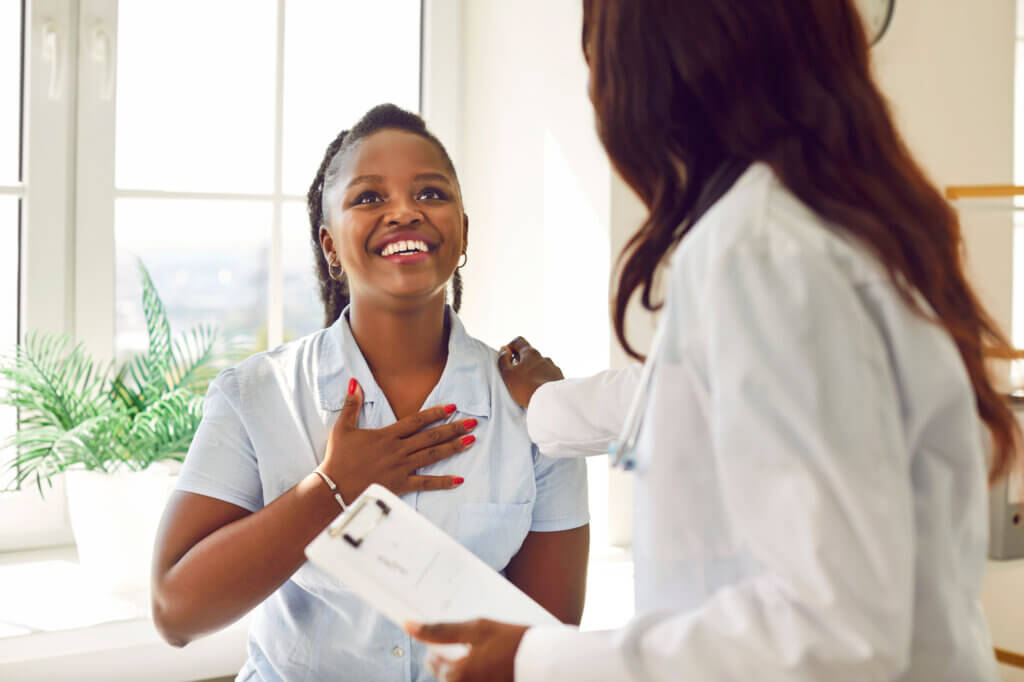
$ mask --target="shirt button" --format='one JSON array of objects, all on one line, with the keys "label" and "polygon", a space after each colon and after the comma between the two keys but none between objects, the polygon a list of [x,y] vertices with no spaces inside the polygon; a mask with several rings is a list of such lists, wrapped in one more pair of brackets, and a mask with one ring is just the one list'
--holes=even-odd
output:
[{"label": "shirt button", "polygon": [[394,657],[399,658],[403,656],[404,655],[404,651],[401,647],[397,646],[395,646],[392,651]]}]

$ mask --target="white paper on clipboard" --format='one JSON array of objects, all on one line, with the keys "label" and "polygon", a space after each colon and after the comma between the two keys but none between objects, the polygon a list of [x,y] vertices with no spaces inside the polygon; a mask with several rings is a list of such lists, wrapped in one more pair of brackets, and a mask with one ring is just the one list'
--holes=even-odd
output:
[{"label": "white paper on clipboard", "polygon": [[462,621],[483,618],[524,625],[559,624],[556,618],[479,558],[384,487],[374,483],[315,539],[306,548],[305,553],[312,563],[336,577],[348,588],[401,627],[407,620],[425,623]]}]

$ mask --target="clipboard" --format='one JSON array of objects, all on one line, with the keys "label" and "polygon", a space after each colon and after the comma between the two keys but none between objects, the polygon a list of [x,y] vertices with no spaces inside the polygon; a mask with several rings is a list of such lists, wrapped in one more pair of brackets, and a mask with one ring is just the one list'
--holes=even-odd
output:
[{"label": "clipboard", "polygon": [[524,625],[560,624],[556,618],[491,567],[383,486],[373,483],[318,536],[306,548],[305,553],[312,563],[340,580],[345,586],[400,627],[407,621],[426,623],[455,622],[484,618]]}]

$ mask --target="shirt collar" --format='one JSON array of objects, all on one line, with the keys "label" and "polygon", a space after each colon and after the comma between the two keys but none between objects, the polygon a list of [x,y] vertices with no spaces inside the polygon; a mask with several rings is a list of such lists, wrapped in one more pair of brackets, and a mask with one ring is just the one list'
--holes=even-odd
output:
[{"label": "shirt collar", "polygon": [[[490,417],[491,397],[486,364],[495,360],[484,346],[470,337],[455,312],[447,304],[445,310],[450,325],[447,361],[440,380],[427,398],[427,405],[453,403],[460,413],[481,417]],[[353,335],[348,320],[348,306],[334,323],[326,330],[317,383],[322,408],[329,411],[340,411],[346,397],[349,378],[356,378],[363,390],[365,404],[386,403],[386,398],[377,384]]]}]

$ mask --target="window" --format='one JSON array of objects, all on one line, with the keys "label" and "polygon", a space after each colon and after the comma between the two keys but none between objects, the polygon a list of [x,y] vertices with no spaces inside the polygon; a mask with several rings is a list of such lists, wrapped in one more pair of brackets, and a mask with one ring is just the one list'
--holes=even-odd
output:
[{"label": "window", "polygon": [[[0,5],[0,107],[0,353],[10,348],[17,342],[18,324],[18,295],[20,183],[20,132],[21,74],[21,3],[8,2]],[[8,437],[16,427],[16,414],[13,409],[0,407],[0,440]]]},{"label": "window", "polygon": [[[159,4],[148,0],[30,0],[0,2],[0,347],[10,346],[28,329],[71,332],[99,358],[123,360],[145,346],[137,258],[150,270],[176,332],[211,321],[236,353],[260,350],[318,329],[323,321],[315,283],[304,195],[329,141],[371,106],[386,100],[415,111],[420,108],[421,1],[413,0],[189,0]],[[0,494],[0,550],[71,542],[61,482],[41,500],[35,488]],[[433,44],[451,45],[456,28],[451,20],[423,29]],[[16,427],[16,415],[0,411],[0,437]],[[453,91],[454,71],[435,79],[440,94]]]},{"label": "window", "polygon": [[[41,13],[35,21],[26,10],[28,3],[0,2],[0,349],[8,353],[23,329],[65,330],[68,246],[61,217],[68,209],[66,185],[62,182],[68,163],[66,130],[70,115],[67,74],[56,67],[71,51],[64,38],[71,19],[63,6],[42,0],[31,5]],[[0,549],[65,542],[70,538],[66,525],[63,486],[59,480],[44,500],[34,487],[0,494]],[[6,439],[18,425],[14,410],[0,409],[0,438]],[[26,286],[31,272],[47,282],[45,286]],[[5,475],[0,482],[0,490],[6,490],[11,482]],[[28,232],[29,220],[39,226],[31,236]]]},{"label": "window", "polygon": [[[416,111],[419,100],[420,6],[418,0],[356,1],[200,0],[155,4],[146,0],[119,0],[115,150],[116,346],[119,358],[141,350],[146,340],[135,259],[144,261],[162,295],[173,329],[183,330],[201,322],[217,323],[223,340],[247,354],[319,329],[322,319],[314,275],[304,196],[329,141],[370,107],[385,100]],[[381,50],[380,34],[366,28],[387,24],[387,50]],[[188,34],[189,50],[182,55],[179,42]],[[245,31],[237,31],[239,17],[245,15]],[[231,50],[224,50],[224,36],[231,36]]]}]

